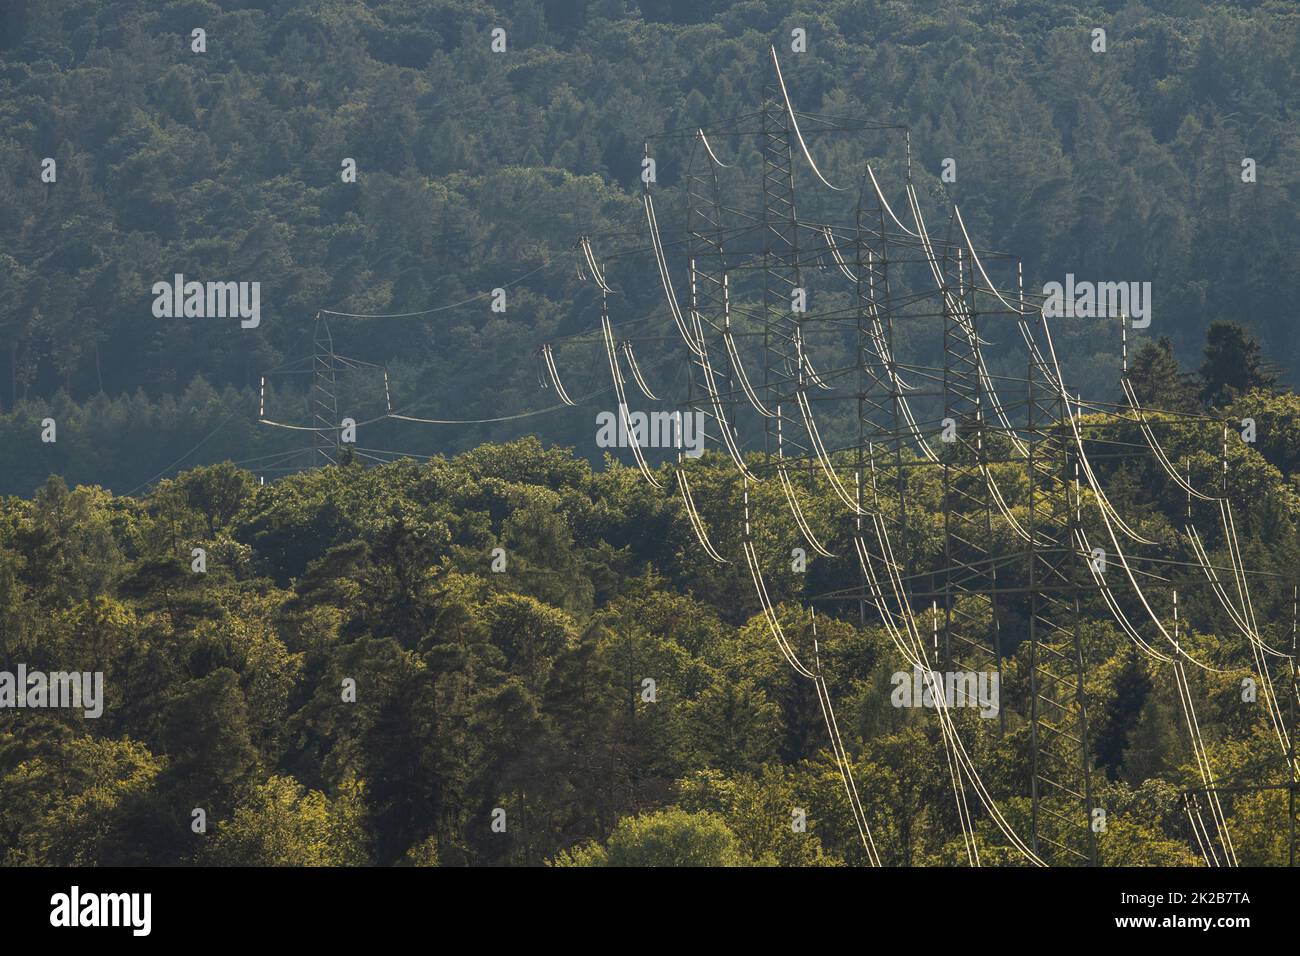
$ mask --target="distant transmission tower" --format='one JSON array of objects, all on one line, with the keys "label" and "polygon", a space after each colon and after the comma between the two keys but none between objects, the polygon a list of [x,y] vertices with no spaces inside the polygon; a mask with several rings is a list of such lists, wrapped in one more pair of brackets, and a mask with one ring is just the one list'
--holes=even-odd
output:
[{"label": "distant transmission tower", "polygon": [[[339,408],[340,378],[346,373],[367,372],[382,380],[385,409],[384,414],[361,420],[350,414],[357,427],[388,417],[391,411],[387,371],[384,367],[336,353],[328,321],[322,312],[315,317],[310,355],[267,371],[261,378],[259,423],[285,429],[310,432],[310,444],[264,470],[294,471],[293,456],[310,457],[309,467],[319,467],[338,463],[344,456],[344,427]],[[266,407],[267,383],[281,376],[311,376],[306,388],[309,424],[302,425],[268,418]],[[348,394],[355,401],[353,388]]]},{"label": "distant transmission tower", "polygon": [[311,395],[310,399],[313,419],[313,464],[318,467],[327,464],[336,464],[340,457],[340,424],[338,416],[336,371],[337,361],[327,320],[318,313],[313,336],[313,353]]}]

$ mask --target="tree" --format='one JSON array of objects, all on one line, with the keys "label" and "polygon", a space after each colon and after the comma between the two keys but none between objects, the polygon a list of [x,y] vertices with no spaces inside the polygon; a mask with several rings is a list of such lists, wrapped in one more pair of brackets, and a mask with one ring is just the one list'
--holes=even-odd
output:
[{"label": "tree", "polygon": [[720,816],[706,811],[691,813],[675,807],[620,820],[604,847],[593,842],[562,853],[552,861],[552,865],[563,866],[659,867],[736,867],[752,863],[740,850],[735,836]]},{"label": "tree", "polygon": [[170,487],[182,496],[187,504],[202,515],[208,537],[213,537],[232,520],[247,499],[252,495],[255,485],[251,474],[227,463],[192,469],[171,482],[162,482],[159,491]]},{"label": "tree", "polygon": [[1239,421],[1249,418],[1254,420],[1256,432],[1256,450],[1284,475],[1293,476],[1300,471],[1300,397],[1289,391],[1273,394],[1263,391],[1255,391],[1244,396],[1232,406],[1232,416]]},{"label": "tree", "polygon": [[85,736],[73,737],[63,729],[47,726],[38,732],[26,731],[24,744],[10,734],[0,734],[0,845],[6,848],[0,859],[4,865],[85,866],[111,862],[123,841],[128,818],[136,802],[154,786],[162,764],[143,744],[127,739],[118,741]]},{"label": "tree", "polygon": [[753,680],[746,678],[738,681],[720,681],[707,689],[690,709],[690,720],[694,726],[696,743],[702,754],[712,765],[731,772],[755,765],[775,756],[781,730],[780,710]]},{"label": "tree", "polygon": [[184,811],[187,815],[190,807],[203,807],[212,818],[227,810],[256,771],[259,756],[251,740],[247,703],[235,672],[223,666],[202,678],[185,683],[175,688],[162,708],[159,736],[172,762],[164,774],[168,785],[185,804]]},{"label": "tree", "polygon": [[484,609],[484,615],[489,624],[491,641],[503,652],[512,671],[521,675],[530,687],[540,687],[553,660],[575,642],[573,622],[565,612],[523,595],[492,595]]},{"label": "tree", "polygon": [[1182,372],[1173,352],[1172,342],[1164,335],[1155,342],[1146,342],[1134,357],[1129,373],[1129,378],[1138,399],[1144,407],[1158,410],[1185,411],[1195,407],[1196,388],[1190,375]]},{"label": "tree", "polygon": [[1200,369],[1201,384],[1200,397],[1207,405],[1219,407],[1228,404],[1244,393],[1254,389],[1267,389],[1275,386],[1277,375],[1263,368],[1261,349],[1257,341],[1240,325],[1231,321],[1217,320],[1211,323],[1206,335],[1205,360]]},{"label": "tree", "polygon": [[[841,861],[825,855],[817,831],[821,812],[810,803],[811,792],[802,790],[797,781],[777,765],[769,764],[760,769],[758,775],[740,775],[730,780],[715,771],[702,772],[680,784],[684,805],[692,809],[719,813],[735,835],[744,854],[753,859],[782,866],[812,866],[839,865]],[[791,824],[795,810],[803,810],[805,829],[798,830]]]},{"label": "tree", "polygon": [[319,791],[307,790],[291,777],[273,776],[253,790],[248,799],[237,808],[232,819],[220,822],[203,858],[204,862],[217,865],[266,866],[326,866],[361,865],[368,862],[362,819],[364,809],[363,786],[355,780],[346,781],[335,799],[331,800]]}]

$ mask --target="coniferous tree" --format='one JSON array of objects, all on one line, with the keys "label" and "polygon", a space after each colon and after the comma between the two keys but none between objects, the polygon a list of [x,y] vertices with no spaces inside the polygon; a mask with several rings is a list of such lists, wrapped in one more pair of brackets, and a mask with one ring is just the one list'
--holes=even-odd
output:
[{"label": "coniferous tree", "polygon": [[1138,399],[1143,406],[1155,410],[1186,411],[1195,407],[1196,388],[1188,374],[1183,373],[1173,351],[1173,346],[1168,337],[1162,336],[1154,342],[1146,342],[1138,351],[1134,358],[1129,371],[1129,378]]},{"label": "coniferous tree", "polygon": [[1258,342],[1239,324],[1223,320],[1213,321],[1206,333],[1205,358],[1200,370],[1201,385],[1200,398],[1208,405],[1217,407],[1228,404],[1244,393],[1257,388],[1272,388],[1278,377],[1263,366],[1262,351]]}]

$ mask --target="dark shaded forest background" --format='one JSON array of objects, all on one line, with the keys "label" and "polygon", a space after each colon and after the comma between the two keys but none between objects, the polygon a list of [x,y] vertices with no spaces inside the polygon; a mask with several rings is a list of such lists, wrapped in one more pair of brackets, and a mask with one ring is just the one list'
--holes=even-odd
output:
[{"label": "dark shaded forest background", "polygon": [[[812,685],[789,670],[760,614],[743,564],[715,565],[700,552],[680,504],[595,448],[590,407],[503,427],[436,429],[370,425],[366,444],[430,457],[373,467],[350,461],[260,484],[256,460],[304,441],[255,424],[261,372],[308,354],[316,310],[395,313],[466,303],[424,318],[332,321],[337,351],[389,368],[395,407],[432,418],[484,418],[550,403],[535,376],[537,345],[594,328],[597,300],[574,274],[573,238],[635,231],[642,139],[656,129],[707,123],[755,107],[769,43],[807,28],[810,52],[783,60],[800,109],[910,125],[916,179],[929,201],[958,200],[981,243],[1023,255],[1030,289],[1063,276],[1153,282],[1154,323],[1134,342],[1133,385],[1148,406],[1258,422],[1258,442],[1230,444],[1228,477],[1247,566],[1277,575],[1252,582],[1265,640],[1288,641],[1300,502],[1300,400],[1284,388],[1297,361],[1300,13],[1293,3],[693,2],[116,2],[14,0],[0,7],[0,464],[0,669],[104,670],[108,703],[98,721],[56,711],[0,710],[0,864],[857,865],[866,862]],[[819,653],[868,820],[886,864],[965,864],[966,855],[933,715],[890,706],[891,673],[902,668],[885,632],[853,602],[820,601]],[[1137,654],[1094,595],[1084,607],[1097,802],[1108,811],[1103,864],[1199,863],[1179,794],[1199,781],[1170,674]],[[1234,673],[1246,653],[1190,569],[1172,569],[1168,586],[1182,588],[1187,646],[1226,671],[1189,673],[1216,772],[1275,783],[1255,762],[1275,748],[1261,707],[1244,707]],[[808,601],[861,583],[851,561],[813,560],[801,575],[788,562],[798,534],[778,490],[754,485],[755,544],[787,634],[801,655],[811,654]],[[261,281],[263,321],[154,319],[150,286],[179,271],[191,279]],[[1174,546],[1184,498],[1149,459],[1098,464],[1111,499],[1144,535]],[[1026,714],[1011,708],[1004,736],[981,739],[976,760],[1010,824],[1026,832],[1031,749]],[[1285,796],[1277,790],[1228,798],[1225,809],[1242,863],[1285,863]],[[711,452],[691,468],[702,519],[724,548],[738,541],[743,488],[729,460]],[[868,157],[897,190],[905,169],[897,137],[818,144],[831,181],[853,182]],[[1163,421],[1162,439],[1199,484],[1219,479],[1218,424]],[[922,469],[911,487],[916,566],[941,566],[943,533],[939,479]],[[1092,384],[1114,391],[1117,343],[1061,324],[1062,358]],[[654,320],[663,294],[648,264],[614,268],[621,320]],[[851,528],[827,488],[807,486],[809,516],[832,552],[852,555]],[[658,147],[662,219],[680,222],[681,149]],[[985,863],[1018,862],[984,812],[973,823]],[[301,384],[275,382],[268,402],[289,422],[308,415]],[[598,355],[567,353],[571,393],[599,380]],[[383,408],[373,381],[345,393],[350,408]],[[1016,514],[1027,510],[1014,470],[997,466]],[[510,310],[493,315],[482,292],[509,284]],[[1023,648],[1006,660],[1007,687],[1024,686]],[[509,54],[488,52],[492,27],[508,29]],[[939,186],[940,160],[958,159],[958,183]],[[1105,56],[1087,49],[1095,25],[1109,30]],[[670,377],[665,357],[647,346],[642,363]],[[58,159],[58,183],[39,182],[44,156]],[[1226,565],[1226,541],[1207,531],[1211,558]],[[358,160],[358,183],[340,182],[342,158]],[[58,420],[58,442],[39,442],[44,417]],[[207,30],[208,53],[189,52],[194,27]],[[1259,182],[1240,182],[1245,156],[1258,161]],[[1141,437],[1120,423],[1105,437],[1132,444]],[[808,833],[791,829],[792,808],[807,810]],[[755,159],[724,137],[726,156]]]},{"label": "dark shaded forest background", "polygon": [[[1073,273],[1080,278],[1153,282],[1153,336],[1168,335],[1185,364],[1195,359],[1211,320],[1246,324],[1273,364],[1295,367],[1294,305],[1300,298],[1299,13],[1293,3],[843,2],[471,2],[100,2],[12,0],[0,12],[0,439],[15,454],[0,474],[0,491],[29,495],[51,472],[128,493],[180,464],[253,459],[304,444],[302,437],[253,425],[261,373],[309,354],[316,310],[393,314],[474,301],[421,319],[333,321],[338,352],[390,368],[394,406],[419,417],[477,420],[552,403],[537,387],[536,347],[596,327],[594,289],[577,281],[571,245],[578,234],[623,234],[641,227],[636,198],[643,138],[661,129],[712,123],[754,109],[766,78],[766,45],[806,28],[809,52],[785,57],[787,77],[800,110],[909,125],[919,188],[937,202],[941,159],[957,159],[958,182],[946,186],[981,244],[1023,255],[1030,290]],[[535,432],[597,459],[590,413],[576,411],[520,424],[431,430],[380,422],[366,432],[369,446],[430,454]],[[261,281],[263,321],[255,331],[228,320],[154,319],[150,286],[179,272],[191,279]],[[900,196],[904,151],[898,135],[822,141],[819,158],[832,182],[856,182],[870,157],[891,195]],[[1113,388],[1118,343],[1063,326],[1058,345],[1085,385]],[[663,310],[651,264],[616,270],[621,322]],[[680,223],[682,146],[656,146],[664,229]],[[309,421],[301,381],[272,379],[269,417]],[[562,361],[572,395],[598,379],[599,355],[569,351]],[[346,397],[357,421],[383,411],[379,386],[359,375]],[[649,347],[640,358],[657,375],[678,376],[682,365]],[[502,316],[479,295],[520,279]],[[47,414],[61,423],[57,445],[35,443]],[[508,30],[508,54],[488,51],[492,27]],[[58,160],[58,183],[40,183],[41,158]],[[1108,29],[1108,53],[1090,52],[1090,30]],[[1240,182],[1242,157],[1258,162],[1258,183]],[[340,181],[342,158],[358,160],[358,183]],[[208,52],[190,52],[190,30],[206,29]]]}]

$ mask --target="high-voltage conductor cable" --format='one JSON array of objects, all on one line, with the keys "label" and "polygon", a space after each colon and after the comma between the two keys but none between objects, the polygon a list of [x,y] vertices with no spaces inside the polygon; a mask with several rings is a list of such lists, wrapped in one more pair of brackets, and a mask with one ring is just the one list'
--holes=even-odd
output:
[{"label": "high-voltage conductor cable", "polygon": [[777,424],[778,476],[790,510],[801,533],[814,551],[825,557],[832,558],[836,556],[823,547],[813,532],[797,499],[794,487],[785,467],[783,449],[781,406],[777,406]]},{"label": "high-voltage conductor cable", "polygon": [[1207,665],[1189,654],[1171,638],[1158,614],[1153,609],[1138,581],[1115,532],[1112,520],[1119,516],[1106,506],[1105,495],[1084,451],[1083,437],[1075,418],[1074,403],[1061,384],[1061,364],[1057,361],[1056,348],[1052,341],[1052,332],[1045,316],[1041,316],[1041,324],[1061,397],[1074,439],[1075,448],[1079,450],[1078,460],[1098,505],[1097,510],[1121,565],[1136,596],[1158,630],[1182,657],[1204,670],[1227,674],[1231,672]]},{"label": "high-voltage conductor cable", "polygon": [[548,372],[557,394],[564,404],[572,406],[576,404],[569,396],[563,386],[560,379],[550,344],[542,346],[541,354]]},{"label": "high-voltage conductor cable", "polygon": [[[1098,585],[1109,609],[1122,628],[1137,645],[1154,659],[1172,664],[1179,689],[1180,708],[1188,728],[1200,775],[1207,788],[1213,787],[1213,775],[1203,741],[1199,733],[1199,724],[1182,665],[1182,658],[1192,659],[1182,648],[1176,635],[1172,638],[1177,656],[1170,658],[1149,645],[1139,634],[1114,597],[1104,578],[1088,559],[1089,569]],[[1081,528],[1076,530],[1085,556],[1091,556],[1091,549],[1088,541]],[[1216,827],[1221,827],[1226,833],[1226,820],[1216,820]],[[1215,806],[1212,801],[1211,810],[1215,816]]]},{"label": "high-voltage conductor cable", "polygon": [[[519,420],[571,407],[589,400],[612,390],[608,386],[584,395],[575,402],[567,403],[563,402],[543,408],[505,416],[480,419],[460,419],[454,420],[425,418],[393,413],[371,421],[377,421],[389,418],[416,423],[440,425],[466,425],[491,424]],[[304,430],[331,430],[329,429],[300,429]],[[360,422],[357,427],[368,423]]]},{"label": "high-voltage conductor cable", "polygon": [[[724,320],[723,337],[729,360],[737,375],[742,391],[752,406],[762,415],[769,418],[777,416],[765,407],[754,389],[745,369],[731,331],[730,310],[729,274],[724,272],[722,279]],[[695,266],[692,259],[692,271]]]},{"label": "high-voltage conductor cable", "polygon": [[610,293],[614,291],[607,283],[601,270],[596,261],[589,237],[584,236],[580,240],[580,244],[592,276],[594,280],[602,292]]},{"label": "high-voltage conductor cable", "polygon": [[1193,487],[1177,470],[1167,456],[1147,421],[1144,411],[1126,374],[1121,377],[1121,387],[1125,397],[1135,414],[1139,428],[1148,446],[1166,474],[1183,490],[1189,495],[1199,500],[1209,502],[1217,500],[1214,496],[1204,494]]},{"label": "high-voltage conductor cable", "polygon": [[937,464],[939,459],[919,427],[909,401],[904,393],[915,389],[903,380],[897,371],[898,365],[885,335],[876,298],[875,283],[874,254],[868,250],[868,303],[867,312],[874,340],[895,394],[897,403],[919,450],[930,461]]},{"label": "high-voltage conductor cable", "polygon": [[[918,655],[908,648],[901,635],[893,611],[889,609],[861,535],[861,519],[858,518],[858,532],[853,536],[855,549],[872,597],[872,603],[876,608],[887,631],[904,659],[926,675],[932,695],[936,692],[932,676]],[[967,840],[966,821],[969,817],[969,811],[965,804],[964,771],[957,758],[947,723],[940,717],[940,733],[948,766],[959,818],[963,829],[963,840]],[[972,859],[972,865],[978,865],[978,850],[976,846],[974,859],[970,857],[972,844],[967,842],[968,859]]]},{"label": "high-voltage conductor cable", "polygon": [[657,488],[663,487],[649,468],[630,420],[629,410],[624,389],[608,315],[607,294],[602,292],[601,317],[602,327],[611,376],[619,407],[619,413],[621,421],[628,437],[628,442],[639,470],[648,483]]},{"label": "high-voltage conductor cable", "polygon": [[[1070,417],[1073,438],[1078,457],[1095,497],[1099,511],[1110,518],[1130,540],[1148,546],[1153,546],[1159,543],[1140,534],[1125,521],[1111,503],[1094,472],[1083,440],[1071,412]],[[1033,356],[1052,389],[1060,393],[1069,411],[1078,403],[1073,402],[1064,387],[1063,380],[1051,341],[1047,317],[1042,308],[1038,312],[1038,319],[1052,351],[1051,362],[1044,357],[1031,328],[1027,322],[1021,322],[1021,331]],[[1023,285],[1022,275],[1018,268],[1018,282]]]},{"label": "high-voltage conductor cable", "polygon": [[914,238],[922,238],[919,234],[914,232],[904,225],[894,212],[886,199],[870,165],[868,163],[866,167],[867,174],[871,181],[878,200],[884,210],[898,227],[908,236]]},{"label": "high-voltage conductor cable", "polygon": [[[1169,635],[1159,617],[1151,607],[1135,576],[1119,543],[1112,524],[1113,510],[1106,507],[1104,496],[1083,450],[1083,441],[1074,417],[1073,404],[1061,385],[1059,365],[1046,318],[1042,316],[1042,326],[1052,365],[1047,374],[1055,381],[1064,401],[1076,446],[1080,449],[1080,460],[1098,504],[1105,527],[1135,594],[1162,635],[1173,644],[1178,655],[1174,662],[1181,683],[1181,660],[1189,660],[1204,669],[1222,673],[1226,672],[1206,665],[1194,658]],[[1189,693],[1180,697],[1184,704],[1184,716],[1193,735],[1193,745],[1203,760],[1197,760],[1206,786],[1213,788],[1213,775],[1199,735],[1199,725]],[[1226,833],[1226,820],[1217,821]],[[1111,605],[1112,612],[1117,610],[1117,605]]]},{"label": "high-voltage conductor cable", "polygon": [[838,270],[851,282],[857,283],[858,278],[848,267],[834,240],[833,231],[829,225],[822,225],[821,231],[833,260]]},{"label": "high-voltage conductor cable", "polygon": [[[1072,429],[1072,435],[1079,460],[1090,487],[1093,492],[1100,512],[1111,519],[1126,537],[1139,544],[1154,546],[1159,543],[1140,534],[1125,521],[1111,503],[1094,472],[1087,452],[1085,443],[1077,426],[1073,410],[1077,404],[1068,394],[1061,383],[1060,371],[1053,352],[1053,365],[1043,367],[1053,388],[1060,393],[1066,405]],[[1049,348],[1052,348],[1046,317],[1040,312],[1040,322],[1048,339]]]},{"label": "high-voltage conductor cable", "polygon": [[[1075,419],[1074,404],[1069,395],[1061,388],[1060,394],[1073,435],[1075,446],[1080,449],[1079,460],[1084,474],[1099,506],[1098,510],[1117,557],[1133,589],[1135,595],[1162,636],[1178,651],[1179,655],[1205,670],[1218,673],[1232,673],[1235,671],[1216,668],[1202,662],[1193,657],[1173,640],[1160,617],[1151,606],[1141,587],[1116,534],[1111,514],[1102,506],[1103,494],[1085,456],[1082,452],[1083,440]],[[1044,319],[1043,330],[1048,350],[1059,380],[1059,363],[1056,357],[1049,327]]]},{"label": "high-voltage conductor cable", "polygon": [[795,392],[796,403],[800,411],[806,431],[809,436],[815,455],[836,495],[849,509],[851,513],[858,514],[862,513],[860,508],[848,494],[834,468],[833,463],[826,451],[810,407],[802,389]]},{"label": "high-voltage conductor cable", "polygon": [[824,390],[830,390],[830,386],[826,384],[824,380],[817,372],[813,366],[811,360],[805,351],[802,356],[803,366],[807,374],[809,379],[815,386]]},{"label": "high-voltage conductor cable", "polygon": [[704,336],[700,316],[693,308],[691,314],[695,335],[699,345],[696,353],[699,359],[697,363],[704,373],[704,386],[710,397],[724,445],[740,473],[748,480],[757,480],[744,461],[743,455],[736,443],[732,427],[726,416],[717,387]]},{"label": "high-voltage conductor cable", "polygon": [[[1190,521],[1184,528],[1196,563],[1205,575],[1220,604],[1236,627],[1246,636],[1251,647],[1256,669],[1265,687],[1266,699],[1272,700],[1272,685],[1271,676],[1266,664],[1266,655],[1290,660],[1290,655],[1275,649],[1261,638],[1253,619],[1247,620],[1245,608],[1238,608],[1231,598],[1218,575],[1198,530]],[[1229,540],[1231,568],[1239,595],[1249,600],[1248,583],[1238,565],[1240,560],[1239,552],[1234,553],[1233,541]],[[1280,728],[1279,740],[1283,741],[1286,734],[1285,723],[1280,721],[1280,710],[1275,720],[1275,728]],[[1224,517],[1226,538],[1234,537],[1228,515]],[[1228,503],[1221,502],[1221,511]]]},{"label": "high-voltage conductor cable", "polygon": [[[1193,795],[1183,794],[1184,807],[1189,823],[1197,841],[1203,859],[1207,867],[1219,867],[1220,863],[1207,827],[1200,813],[1199,802]],[[1193,801],[1197,805],[1194,812],[1192,807]]]},{"label": "high-voltage conductor cable", "polygon": [[886,599],[870,555],[862,539],[861,518],[857,518],[858,533],[854,535],[855,550],[882,622],[905,660],[920,668],[930,682],[942,733],[953,743],[956,758],[997,827],[1023,856],[1036,866],[1046,865],[1019,836],[1006,820],[984,783],[973,761],[961,740],[947,708],[943,688],[936,685],[921,636],[900,576],[887,530],[877,510],[868,513],[881,551],[880,563],[887,571],[902,627],[894,619],[895,612]]},{"label": "high-voltage conductor cable", "polygon": [[658,397],[650,389],[642,373],[634,354],[631,340],[623,340],[621,347],[634,380],[638,387],[647,398],[653,401],[659,401]]},{"label": "high-voltage conductor cable", "polygon": [[815,674],[800,662],[784,633],[765,585],[757,555],[752,544],[748,492],[748,480],[744,485],[744,535],[742,541],[742,548],[759,601],[765,618],[782,654],[793,669],[800,674],[811,679],[815,679]]},{"label": "high-voltage conductor cable", "polygon": [[[939,290],[959,321],[976,356],[977,372],[981,385],[987,394],[991,405],[1008,438],[1021,457],[1028,457],[1028,448],[1012,426],[999,398],[995,387],[984,360],[978,337],[965,303],[948,292],[924,221],[914,186],[909,182],[906,187],[907,196],[922,244],[930,261],[930,268]],[[960,212],[954,205],[954,216],[960,222]]]},{"label": "high-voltage conductor cable", "polygon": [[[1180,699],[1198,761],[1198,768],[1204,784],[1211,792],[1211,806],[1221,833],[1227,836],[1226,819],[1221,817],[1221,808],[1217,808],[1217,797],[1213,794],[1214,780],[1207,754],[1202,751],[1203,745],[1193,703],[1185,684],[1185,675],[1182,665],[1184,658],[1208,670],[1222,672],[1197,661],[1183,649],[1180,642],[1168,633],[1161,618],[1152,608],[1136,578],[1120,545],[1110,518],[1104,508],[1098,508],[1104,526],[1136,596],[1159,632],[1175,649],[1174,669],[1180,692]],[[1077,446],[1082,448],[1082,440],[1074,415],[1073,404],[1062,386],[1060,392]],[[1061,382],[1059,366],[1049,326],[1043,316],[1042,328],[1047,350],[1056,373],[1056,381]],[[1099,493],[1097,483],[1081,453],[1080,460],[1095,496]]]},{"label": "high-voltage conductor cable", "polygon": [[712,149],[704,132],[703,129],[697,129],[697,136],[703,145],[709,156],[716,165],[722,168],[730,168],[730,164],[723,163],[717,156]]},{"label": "high-voltage conductor cable", "polygon": [[[892,353],[885,339],[874,300],[874,257],[872,252],[868,249],[869,291],[867,314],[871,320],[868,333],[874,345],[874,353],[880,361],[895,388],[900,391],[912,391],[916,387],[903,381],[897,373],[894,363]],[[852,282],[858,283],[859,279],[847,266],[845,259],[834,241],[832,230],[828,227],[823,227],[823,234],[833,259],[843,275]]]},{"label": "high-voltage conductor cable", "polygon": [[[946,289],[921,211],[919,202],[913,184],[907,183],[906,190],[910,206],[937,285],[960,323],[976,356],[979,381],[989,397],[990,403],[1010,440],[1021,457],[1027,457],[1028,449],[1011,425],[1001,403],[979,346],[984,343],[979,338],[971,321],[970,313],[962,299],[953,297]],[[954,205],[954,215],[959,220],[961,215]],[[959,272],[961,251],[959,247]]]},{"label": "high-voltage conductor cable", "polygon": [[[1194,754],[1197,758],[1203,780],[1207,780],[1208,799],[1229,865],[1238,865],[1225,815],[1218,797],[1217,790],[1213,783],[1213,775],[1208,754],[1192,702],[1190,688],[1181,658],[1173,662],[1179,691],[1185,703],[1183,710],[1193,743]],[[1177,605],[1177,591],[1174,591],[1174,629],[1176,641],[1178,630]]]},{"label": "high-voltage conductor cable", "polygon": [[[944,689],[938,685],[928,661],[924,646],[918,635],[915,619],[909,606],[904,606],[904,619],[913,635],[923,662],[923,671],[930,675],[931,686],[941,725],[946,731],[954,747],[954,753],[984,806],[997,826],[1019,852],[1037,866],[1046,865],[1020,837],[1006,820],[983,780],[973,759],[966,749],[947,706]],[[889,547],[887,533],[881,527],[880,532],[884,536],[885,546]],[[892,566],[893,561],[891,553],[885,562]],[[896,568],[891,572],[897,576]]]},{"label": "high-voltage conductor cable", "polygon": [[758,481],[757,477],[749,469],[737,444],[733,428],[726,415],[714,377],[713,369],[705,353],[703,364],[705,389],[709,393],[715,416],[719,425],[719,431],[725,448],[740,473],[748,479]]},{"label": "high-voltage conductor cable", "polygon": [[1152,646],[1144,639],[1123,610],[1110,587],[1091,559],[1092,549],[1085,532],[1081,527],[1075,529],[1076,539],[1081,549],[1079,555],[1085,562],[1092,577],[1111,613],[1126,634],[1135,645],[1152,659],[1165,663],[1172,663],[1173,659]]},{"label": "high-voltage conductor cable", "polygon": [[673,288],[666,260],[664,255],[651,195],[647,189],[642,198],[656,262],[671,314],[683,339],[694,355],[700,355],[699,346],[695,343],[683,316]]},{"label": "high-voltage conductor cable", "polygon": [[814,608],[809,608],[813,635],[815,671],[814,682],[832,746],[833,755],[854,815],[856,825],[870,862],[874,866],[880,866],[881,862],[870,829],[853,777],[851,762],[843,742],[834,713],[829,692],[822,674]]},{"label": "high-voltage conductor cable", "polygon": [[1029,314],[1024,310],[1008,302],[991,280],[980,259],[962,218],[959,208],[954,204],[953,208],[956,220],[965,240],[967,249],[971,255],[972,261],[977,268],[987,284],[988,288],[980,291],[986,291],[993,294],[1011,313],[1022,316]]},{"label": "high-voltage conductor cable", "polygon": [[1219,501],[1221,520],[1232,558],[1231,567],[1236,579],[1237,588],[1244,615],[1248,616],[1250,631],[1257,640],[1261,650],[1281,658],[1290,659],[1292,655],[1276,650],[1265,643],[1260,637],[1245,569],[1230,502],[1225,498]]},{"label": "high-voltage conductor cable", "polygon": [[[1290,737],[1274,691],[1266,653],[1273,650],[1260,639],[1249,589],[1244,574],[1236,570],[1244,566],[1240,552],[1230,506],[1226,499],[1221,499],[1219,503],[1227,540],[1229,545],[1236,584],[1241,602],[1243,619],[1249,625],[1245,630],[1252,652],[1255,669],[1260,678],[1269,715],[1282,752],[1290,759],[1291,752]],[[1290,656],[1275,652],[1282,658]]]},{"label": "high-voltage conductor cable", "polygon": [[[258,418],[259,423],[290,430],[314,432],[324,432],[335,431],[340,426],[301,426],[262,418]],[[395,415],[386,414],[382,415],[356,423],[357,428],[378,422],[390,417],[402,417]],[[540,412],[527,413],[536,414]]]},{"label": "high-voltage conductor cable", "polygon": [[[1038,866],[1046,865],[1019,836],[1004,817],[984,782],[957,731],[947,707],[943,689],[936,684],[916,621],[906,597],[888,533],[878,514],[872,513],[871,518],[882,554],[881,561],[889,575],[891,588],[912,650],[903,649],[904,656],[922,669],[929,677],[941,728],[952,740],[958,760],[984,806],[999,829],[1022,855]],[[859,536],[859,559],[870,579],[875,580],[875,574]],[[882,621],[893,614],[892,610],[885,614],[882,601]],[[891,625],[887,623],[887,630],[896,635]]]},{"label": "high-voltage conductor cable", "polygon": [[[1252,628],[1242,615],[1241,610],[1233,603],[1217,573],[1217,568],[1213,565],[1197,528],[1189,522],[1184,528],[1197,564],[1206,576],[1221,605],[1236,627],[1249,636]],[[1282,656],[1287,656],[1270,648],[1269,652]]]},{"label": "high-voltage conductor cable", "polygon": [[[929,259],[930,269],[942,295],[960,324],[976,357],[977,369],[981,384],[1007,435],[1022,457],[1028,457],[1028,448],[1014,431],[999,400],[985,365],[977,334],[960,297],[954,297],[948,292],[928,238],[928,233],[911,183],[907,187],[910,206]],[[1025,541],[1030,541],[1030,534],[1021,525],[1007,504],[993,475],[982,455],[982,433],[977,436],[979,470],[991,498],[1015,534]],[[959,281],[961,281],[961,261],[959,257],[958,263]],[[981,403],[977,395],[977,406]],[[982,423],[982,406],[980,412]]]},{"label": "high-voltage conductor cable", "polygon": [[[1062,384],[1056,380],[1041,352],[1028,321],[1029,315],[1038,314],[1041,318],[1041,309],[1030,308],[1019,313],[1017,321],[1018,328],[1033,360],[1048,378],[1054,388],[1063,388]],[[1028,304],[1024,289],[1023,261],[1017,259],[1017,293],[1019,302],[1023,307]]]},{"label": "high-voltage conductor cable", "polygon": [[674,472],[683,500],[691,526],[697,537],[703,549],[712,560],[718,563],[731,563],[715,549],[710,540],[695,502],[683,465],[681,452],[679,452],[677,465]]},{"label": "high-voltage conductor cable", "polygon": [[802,135],[798,123],[797,116],[794,110],[783,77],[774,45],[769,47],[777,81],[780,87],[792,129],[798,141],[804,156],[813,172],[822,183],[829,188],[836,191],[843,191],[843,187],[837,187],[831,184],[822,174],[811,154]]},{"label": "high-voltage conductor cable", "polygon": [[[966,797],[963,775],[955,760],[952,747],[945,734],[943,738],[945,755],[964,844],[970,866],[980,866],[978,847],[974,832],[974,827]],[[932,602],[932,635],[936,650],[938,643],[938,617],[937,602]]]}]

